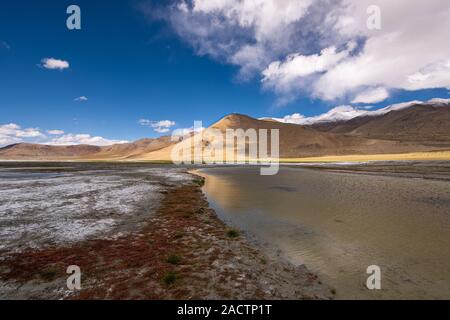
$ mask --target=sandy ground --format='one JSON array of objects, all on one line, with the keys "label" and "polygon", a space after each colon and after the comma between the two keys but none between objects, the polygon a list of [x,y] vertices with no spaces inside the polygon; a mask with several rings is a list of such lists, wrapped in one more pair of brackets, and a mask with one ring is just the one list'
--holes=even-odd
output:
[{"label": "sandy ground", "polygon": [[[273,255],[269,255],[247,240],[241,232],[227,227],[209,207],[201,191],[203,180],[199,177],[195,177],[187,182],[164,185],[165,190],[158,190],[161,199],[155,211],[136,224],[134,230],[117,234],[113,237],[105,237],[101,231],[78,241],[53,242],[42,246],[26,246],[21,250],[14,250],[12,245],[2,249],[0,262],[0,298],[5,299],[283,299],[333,299],[334,290],[321,283],[317,276],[311,273],[303,266],[297,267]],[[82,289],[78,291],[69,291],[66,286],[66,270],[69,265],[79,265],[82,275]]]},{"label": "sandy ground", "polygon": [[411,153],[389,154],[358,155],[329,156],[316,157],[298,158],[290,158],[280,159],[280,162],[284,163],[313,162],[355,162],[378,161],[425,161],[450,160],[450,151],[438,151],[434,152],[417,152]]}]

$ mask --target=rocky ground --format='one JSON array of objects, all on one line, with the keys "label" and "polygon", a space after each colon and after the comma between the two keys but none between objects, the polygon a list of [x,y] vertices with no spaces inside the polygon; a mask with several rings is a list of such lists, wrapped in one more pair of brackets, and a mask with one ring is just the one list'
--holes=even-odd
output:
[{"label": "rocky ground", "polygon": [[[332,299],[335,291],[321,283],[317,276],[311,273],[303,266],[294,266],[276,257],[267,254],[246,239],[239,230],[231,229],[218,218],[205,199],[201,190],[203,179],[195,176],[191,183],[173,186],[162,192],[163,197],[158,208],[139,229],[112,239],[87,239],[78,243],[3,253],[0,262],[0,298],[7,299]],[[66,268],[71,265],[78,265],[81,269],[81,291],[69,291],[66,286]]]}]

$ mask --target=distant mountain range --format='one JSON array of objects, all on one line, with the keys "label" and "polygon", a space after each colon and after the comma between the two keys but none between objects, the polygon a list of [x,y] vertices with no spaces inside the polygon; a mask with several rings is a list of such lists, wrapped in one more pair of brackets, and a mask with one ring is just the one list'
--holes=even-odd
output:
[{"label": "distant mountain range", "polygon": [[170,136],[164,136],[156,139],[146,138],[130,143],[116,144],[108,146],[77,145],[63,146],[48,145],[25,143],[21,143],[10,145],[0,149],[0,159],[7,160],[115,160],[138,159],[142,156],[155,151],[169,146],[172,144]]},{"label": "distant mountain range", "polygon": [[404,109],[419,105],[442,106],[450,106],[450,99],[435,98],[425,102],[416,100],[412,101],[394,104],[377,110],[370,110],[372,107],[357,108],[348,105],[338,106],[321,115],[310,117],[305,117],[299,114],[295,114],[281,118],[274,118],[271,120],[288,123],[292,123],[306,125],[311,125],[319,123],[324,123],[350,120],[357,117],[374,116],[379,116],[390,112]]},{"label": "distant mountain range", "polygon": [[[295,158],[332,155],[384,154],[450,150],[450,106],[447,100],[434,100],[425,103],[421,102],[397,105],[375,111],[363,111],[354,117],[348,117],[341,118],[335,115],[332,120],[325,118],[303,124],[288,123],[281,119],[255,119],[245,115],[235,114],[228,115],[209,127],[224,131],[228,129],[280,129],[280,158]],[[177,142],[172,142],[169,135],[155,139],[144,139],[129,143],[101,147],[88,145],[56,146],[22,143],[11,145],[0,149],[0,159],[7,160],[169,160],[172,149]],[[202,142],[202,147],[208,144],[207,140]]]}]

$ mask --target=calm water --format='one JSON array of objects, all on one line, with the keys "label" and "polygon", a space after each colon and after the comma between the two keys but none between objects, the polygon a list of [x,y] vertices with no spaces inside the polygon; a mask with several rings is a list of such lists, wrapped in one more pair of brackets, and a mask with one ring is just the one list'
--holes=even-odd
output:
[{"label": "calm water", "polygon": [[[337,298],[417,298],[421,299],[450,298],[450,182],[441,180],[347,173],[283,167],[277,176],[260,176],[258,168],[212,168],[199,171],[207,178],[204,190],[211,204],[222,218],[253,235],[262,242],[278,249],[295,264],[303,264],[320,275],[323,281],[337,289]],[[365,286],[367,277],[366,270],[369,265],[379,265],[382,272],[382,291],[369,291]]]}]

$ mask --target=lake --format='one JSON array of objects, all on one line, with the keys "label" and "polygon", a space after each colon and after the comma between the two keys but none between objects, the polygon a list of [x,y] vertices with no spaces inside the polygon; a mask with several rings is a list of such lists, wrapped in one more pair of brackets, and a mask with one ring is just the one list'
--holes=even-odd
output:
[{"label": "lake", "polygon": [[[204,190],[211,205],[222,219],[243,230],[263,244],[270,250],[277,249],[282,255],[295,264],[304,264],[312,271],[318,273],[323,281],[336,289],[338,299],[404,299],[408,298],[427,299],[450,299],[450,180],[436,178],[436,174],[402,175],[383,173],[339,172],[298,167],[281,167],[278,176],[261,176],[257,167],[227,167],[202,169],[197,172],[207,178]],[[368,290],[365,285],[368,275],[366,271],[371,264],[381,267],[381,290]]]}]

